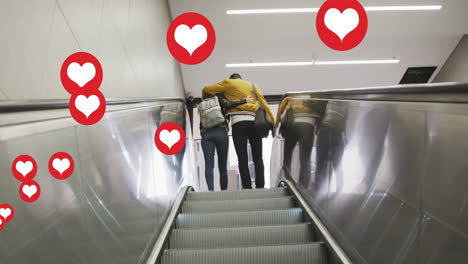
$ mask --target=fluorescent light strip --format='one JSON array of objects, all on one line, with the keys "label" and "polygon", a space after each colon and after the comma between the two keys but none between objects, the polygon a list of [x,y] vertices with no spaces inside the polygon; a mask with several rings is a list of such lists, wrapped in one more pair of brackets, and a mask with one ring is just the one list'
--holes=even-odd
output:
[{"label": "fluorescent light strip", "polygon": [[273,63],[238,63],[226,64],[226,67],[230,68],[235,67],[266,67],[285,66],[309,66],[314,65],[314,62],[275,62]]},{"label": "fluorescent light strip", "polygon": [[429,11],[433,10],[437,11],[442,9],[442,5],[425,5],[421,6],[387,6],[367,7],[363,8],[367,11]]},{"label": "fluorescent light strip", "polygon": [[316,60],[315,65],[343,65],[362,64],[395,64],[399,63],[399,60],[356,60],[354,61],[317,61]]},{"label": "fluorescent light strip", "polygon": [[230,15],[247,14],[263,14],[284,13],[314,13],[318,12],[319,8],[286,8],[284,9],[258,9],[238,10],[228,10],[227,9],[226,14]]},{"label": "fluorescent light strip", "polygon": [[228,68],[253,67],[267,67],[290,66],[302,66],[325,65],[343,65],[374,64],[395,64],[399,63],[399,60],[351,60],[349,61],[326,61],[294,62],[282,62],[260,63],[236,63],[226,64],[225,66]]},{"label": "fluorescent light strip", "polygon": [[[225,14],[232,15],[258,14],[270,14],[293,13],[314,13],[318,12],[319,8],[285,8],[281,9],[257,9],[235,10],[227,10]],[[443,5],[422,5],[420,6],[386,6],[364,7],[365,11],[420,11],[441,10]]]}]

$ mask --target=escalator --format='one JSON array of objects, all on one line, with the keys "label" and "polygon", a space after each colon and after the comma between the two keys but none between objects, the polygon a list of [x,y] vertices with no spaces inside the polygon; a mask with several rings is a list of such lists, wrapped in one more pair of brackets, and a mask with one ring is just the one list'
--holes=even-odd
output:
[{"label": "escalator", "polygon": [[294,186],[285,183],[278,188],[221,192],[187,192],[180,200],[179,206],[173,209],[173,218],[169,217],[167,224],[170,228],[160,238],[159,244],[163,246],[156,250],[146,263],[178,264],[215,263],[292,263],[303,264],[348,263],[345,256],[342,261],[338,261],[336,256],[322,239],[323,233],[317,227],[317,219],[310,215],[311,211],[300,199]]},{"label": "escalator", "polygon": [[[468,233],[466,226],[466,166],[468,114],[468,85],[448,84],[377,89],[290,93],[284,98],[293,97],[295,102],[325,100],[327,104],[325,116],[341,107],[344,112],[342,125],[333,129],[322,124],[310,155],[301,155],[301,143],[297,143],[289,154],[285,149],[287,137],[277,133],[273,141],[269,181],[271,189],[204,193],[201,185],[202,175],[197,173],[197,158],[189,120],[182,112],[187,137],[185,151],[173,156],[162,155],[154,146],[154,134],[160,123],[163,110],[179,103],[184,110],[184,100],[164,98],[132,101],[109,100],[105,119],[95,126],[82,126],[71,120],[66,102],[15,102],[0,104],[1,119],[0,124],[0,170],[4,176],[0,185],[2,201],[14,207],[14,219],[0,230],[0,263],[136,263],[140,264],[199,263],[318,263],[326,264],[371,263],[467,263]],[[21,153],[35,157],[38,164],[37,182],[41,185],[41,196],[35,203],[25,203],[18,196],[19,183],[11,174],[12,161]],[[60,181],[50,176],[47,165],[51,156],[58,151],[68,153],[75,159],[75,172],[69,179]],[[290,157],[289,171],[284,169],[284,157]],[[325,159],[317,156],[326,153]]]}]

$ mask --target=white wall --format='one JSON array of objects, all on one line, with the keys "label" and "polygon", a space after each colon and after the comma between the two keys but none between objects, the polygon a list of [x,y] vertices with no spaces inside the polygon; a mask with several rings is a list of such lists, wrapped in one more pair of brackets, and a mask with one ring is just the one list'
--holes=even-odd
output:
[{"label": "white wall", "polygon": [[458,45],[449,58],[438,74],[435,78],[433,82],[450,82],[454,81],[459,82],[468,82],[468,35],[465,35],[461,40]]},{"label": "white wall", "polygon": [[107,98],[120,97],[184,96],[184,92],[179,65],[172,57],[167,49],[165,39],[167,28],[171,20],[167,0],[0,0],[0,99],[40,99],[69,98],[69,94],[62,87],[59,76],[61,64],[72,53],[82,51],[90,52],[99,59],[103,68],[104,78],[100,89]]}]

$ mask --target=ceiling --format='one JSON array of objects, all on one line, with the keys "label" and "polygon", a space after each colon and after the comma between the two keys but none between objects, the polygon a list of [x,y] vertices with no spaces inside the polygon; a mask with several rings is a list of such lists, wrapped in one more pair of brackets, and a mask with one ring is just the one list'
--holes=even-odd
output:
[{"label": "ceiling", "polygon": [[[330,49],[321,42],[315,29],[315,13],[287,14],[227,15],[225,10],[240,9],[292,8],[320,7],[324,0],[238,0],[234,1],[218,0],[169,0],[173,19],[184,12],[197,12],[207,17],[215,27],[217,41],[213,52],[209,58],[199,65],[181,65],[185,89],[194,96],[200,96],[203,86],[221,81],[234,72],[239,72],[244,78],[257,84],[266,95],[282,94],[288,91],[298,91],[392,85],[398,84],[408,67],[429,66],[442,66],[465,33],[468,33],[467,22],[464,17],[468,10],[466,0],[398,0],[360,1],[363,6],[432,5],[444,5],[441,11],[414,11],[368,12],[369,26],[366,37],[359,46],[349,51],[341,52]],[[285,62],[323,60],[372,60],[393,58],[401,60],[399,64],[365,65],[325,65],[281,67],[236,68],[226,68],[225,63],[268,62]]]}]

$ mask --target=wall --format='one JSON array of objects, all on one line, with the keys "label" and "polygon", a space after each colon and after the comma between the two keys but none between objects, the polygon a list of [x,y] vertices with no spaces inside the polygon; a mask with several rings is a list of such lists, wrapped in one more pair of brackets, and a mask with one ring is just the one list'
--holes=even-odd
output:
[{"label": "wall", "polygon": [[59,79],[59,73],[62,62],[72,53],[80,51],[90,52],[100,60],[105,74],[101,89],[106,97],[136,97],[183,96],[184,92],[179,65],[172,57],[166,47],[165,36],[167,28],[171,20],[167,0],[79,0],[49,0],[33,1],[2,0],[0,4],[0,62],[0,99],[46,99],[69,98]]},{"label": "wall", "polygon": [[438,74],[435,78],[433,82],[449,82],[453,81],[462,82],[468,82],[468,35],[465,35],[460,42]]}]

